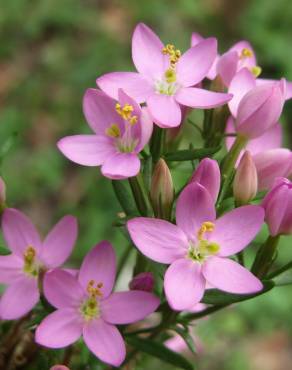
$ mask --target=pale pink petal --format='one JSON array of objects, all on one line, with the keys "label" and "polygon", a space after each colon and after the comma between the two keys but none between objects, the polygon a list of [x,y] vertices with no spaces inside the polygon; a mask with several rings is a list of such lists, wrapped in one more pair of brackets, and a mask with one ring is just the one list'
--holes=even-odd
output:
[{"label": "pale pink petal", "polygon": [[223,81],[226,87],[227,86],[228,87],[235,74],[237,70],[237,66],[239,58],[237,52],[235,51],[229,51],[221,56],[218,61],[217,64],[217,73],[219,74]]},{"label": "pale pink petal", "polygon": [[140,169],[140,159],[136,153],[125,153],[117,152],[112,156],[107,159],[104,163],[101,169],[102,174],[106,177],[117,180],[131,177],[135,176],[139,173]]},{"label": "pale pink petal", "polygon": [[[243,40],[238,42],[228,51],[231,52],[237,52],[238,57],[239,57],[237,69],[246,67],[250,68],[256,65],[256,60],[254,51],[251,45],[248,41]],[[241,56],[243,49],[249,49],[247,50],[251,51],[252,55],[248,57],[241,57]]]},{"label": "pale pink petal", "polygon": [[123,125],[123,121],[120,115],[119,116],[115,109],[116,101],[108,96],[103,92],[99,90],[90,88],[91,89],[87,89],[83,99],[83,111],[86,119],[89,125],[96,134],[100,135],[104,135],[106,129],[114,123],[119,125]]},{"label": "pale pink petal", "polygon": [[60,269],[55,269],[46,273],[43,282],[44,294],[46,298],[50,304],[57,308],[74,307],[78,307],[86,296],[84,291],[76,278],[70,273]]},{"label": "pale pink petal", "polygon": [[152,135],[153,129],[153,123],[149,113],[149,111],[147,107],[143,107],[141,116],[140,121],[140,133],[139,142],[136,148],[135,149],[136,152],[140,152],[145,146],[149,141]]},{"label": "pale pink petal", "polygon": [[152,117],[153,121],[159,126],[163,128],[176,127],[180,125],[182,117],[181,109],[179,105],[173,96],[166,95],[162,94],[152,94],[147,100],[147,104],[149,112]]},{"label": "pale pink petal", "polygon": [[168,59],[166,55],[164,55],[162,51],[164,46],[159,38],[149,27],[142,23],[139,23],[136,27],[133,34],[132,43],[132,58],[136,68],[140,73],[146,77],[155,78],[160,78],[163,74],[168,63]]},{"label": "pale pink petal", "polygon": [[58,141],[57,145],[59,149],[67,158],[76,163],[87,166],[98,166],[103,164],[108,157],[113,155],[116,151],[113,139],[105,136],[91,135],[74,135],[65,137]]},{"label": "pale pink petal", "polygon": [[198,44],[205,39],[198,33],[197,32],[193,32],[191,36],[191,45],[192,47],[197,45]]},{"label": "pale pink petal", "polygon": [[228,105],[231,112],[234,117],[236,117],[237,113],[238,106],[240,102],[244,95],[254,87],[256,86],[256,83],[255,78],[252,74],[247,68],[243,68],[238,72],[236,74],[232,80],[229,86],[228,93],[233,94],[233,98],[229,101]]},{"label": "pale pink petal", "polygon": [[78,340],[82,334],[83,322],[82,318],[77,309],[69,308],[62,308],[48,315],[40,324],[36,329],[35,338],[36,343],[49,348],[62,348],[68,346],[72,344]]},{"label": "pale pink petal", "polygon": [[286,97],[285,95],[286,100],[288,100],[292,98],[292,82],[288,82],[287,80],[286,89]]},{"label": "pale pink petal", "polygon": [[202,266],[202,272],[208,282],[218,289],[231,293],[240,294],[249,294],[258,292],[262,290],[263,286],[259,279],[254,276],[251,272],[239,264],[229,259],[214,256],[209,258]]},{"label": "pale pink petal", "polygon": [[209,221],[212,222],[215,220],[216,216],[214,202],[208,190],[198,183],[191,183],[183,190],[178,199],[176,209],[176,221],[178,226],[187,234],[190,239],[195,240],[198,232],[203,222]]},{"label": "pale pink petal", "polygon": [[186,235],[176,226],[167,221],[151,218],[138,217],[128,221],[127,228],[134,243],[141,252],[149,258],[161,263],[171,263],[177,259],[182,257],[186,254],[188,246],[188,241]]},{"label": "pale pink petal", "polygon": [[94,320],[86,324],[83,329],[83,333],[84,341],[88,348],[92,352],[102,361],[109,364],[117,367],[121,365],[125,358],[126,354],[126,350],[124,341],[120,333],[116,327],[103,321],[102,318],[98,320]]},{"label": "pale pink petal", "polygon": [[22,268],[23,270],[24,261],[19,256],[12,254],[11,255],[1,256],[0,257],[0,282],[1,284],[6,283],[4,284],[10,283],[19,278],[23,273]]},{"label": "pale pink petal", "polygon": [[[278,80],[268,79],[257,78],[256,81],[257,86],[268,84],[278,82]],[[286,90],[285,99],[288,100],[292,98],[292,82],[287,81],[286,84]]]},{"label": "pale pink petal", "polygon": [[41,260],[45,263],[46,267],[51,268],[60,266],[67,260],[70,255],[72,251],[77,238],[78,229],[77,220],[74,216],[67,215],[60,220],[54,227],[47,236],[44,241],[42,251],[40,256]]},{"label": "pale pink petal", "polygon": [[216,57],[217,53],[217,40],[214,38],[208,38],[189,49],[179,58],[176,69],[177,73],[177,79],[179,83],[183,86],[187,87],[195,85],[202,81],[206,76],[212,65]]},{"label": "pale pink petal", "polygon": [[154,92],[154,87],[149,83],[147,79],[138,73],[130,72],[111,72],[113,73],[108,73],[100,77],[96,80],[98,87],[111,97],[118,100],[118,90],[121,88],[129,95],[139,103],[145,102],[148,97]]},{"label": "pale pink petal", "polygon": [[29,277],[26,277],[24,276],[16,280],[6,289],[1,298],[0,303],[0,318],[4,320],[15,320],[20,318],[28,313],[37,303],[39,299],[39,292],[38,288],[37,279]]},{"label": "pale pink petal", "polygon": [[103,285],[101,289],[100,289],[104,299],[111,293],[115,281],[116,267],[116,259],[114,250],[111,244],[107,241],[103,241],[98,244],[87,254],[82,263],[79,274],[79,281],[83,288],[87,290],[88,283],[92,280],[97,284],[102,283]]},{"label": "pale pink petal", "polygon": [[225,257],[237,253],[246,247],[254,238],[260,230],[264,220],[264,211],[262,207],[251,205],[247,205],[235,209],[225,214],[215,221],[215,230],[210,234],[209,239],[219,244],[220,248],[218,255]]},{"label": "pale pink petal", "polygon": [[232,94],[219,93],[206,90],[199,88],[187,87],[189,88],[183,88],[179,89],[175,96],[176,101],[181,104],[194,108],[202,109],[206,109],[218,107],[225,104],[232,99]]},{"label": "pale pink petal", "polygon": [[8,247],[12,252],[16,254],[22,258],[24,252],[28,246],[30,246],[37,250],[39,250],[41,246],[41,241],[38,233],[36,229],[26,215],[19,211],[15,209],[11,208],[6,208],[3,214],[2,219],[2,225],[3,235]]},{"label": "pale pink petal", "polygon": [[122,292],[114,293],[104,300],[101,303],[102,318],[107,322],[113,324],[128,324],[136,322],[141,320],[155,311],[159,305],[160,301],[154,294],[148,292],[140,291],[128,291],[126,292]]},{"label": "pale pink petal", "polygon": [[205,288],[205,280],[201,273],[201,265],[198,263],[185,258],[186,259],[180,259],[171,264],[171,266],[166,271],[164,283],[164,287],[167,300],[172,309],[181,311],[189,309],[201,300],[203,296]]}]

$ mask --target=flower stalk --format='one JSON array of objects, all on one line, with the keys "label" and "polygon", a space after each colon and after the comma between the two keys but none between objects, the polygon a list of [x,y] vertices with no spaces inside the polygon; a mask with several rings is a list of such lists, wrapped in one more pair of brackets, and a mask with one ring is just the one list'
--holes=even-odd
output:
[{"label": "flower stalk", "polygon": [[264,278],[273,264],[276,252],[280,237],[280,235],[272,236],[270,235],[267,239],[265,243],[261,246],[257,253],[255,260],[252,267],[252,272],[257,276],[260,278]]}]

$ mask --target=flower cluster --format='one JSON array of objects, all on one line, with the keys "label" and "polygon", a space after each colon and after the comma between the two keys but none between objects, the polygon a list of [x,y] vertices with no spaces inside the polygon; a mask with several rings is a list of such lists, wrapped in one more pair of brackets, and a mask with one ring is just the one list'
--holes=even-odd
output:
[{"label": "flower cluster", "polygon": [[[130,235],[130,247],[135,247],[137,258],[129,291],[113,292],[116,274],[116,259],[114,249],[108,241],[102,241],[89,251],[78,270],[69,269],[63,266],[69,257],[77,238],[77,222],[74,216],[64,216],[43,241],[29,219],[20,211],[6,206],[4,181],[0,182],[0,198],[3,237],[12,254],[0,256],[0,282],[7,286],[0,300],[0,316],[2,320],[31,319],[40,307],[47,311],[35,327],[35,342],[42,346],[55,349],[72,345],[82,337],[85,344],[102,362],[119,367],[126,359],[126,346],[123,337],[137,337],[139,342],[145,340],[139,334],[144,333],[146,340],[153,339],[170,327],[182,331],[195,319],[209,314],[207,303],[216,310],[265,292],[273,287],[268,274],[275,260],[277,245],[280,236],[292,234],[292,185],[288,177],[292,175],[292,155],[289,149],[282,148],[282,130],[279,121],[285,101],[292,97],[292,84],[284,79],[278,81],[258,78],[262,70],[257,64],[254,51],[248,41],[240,41],[221,56],[217,50],[217,40],[193,33],[190,48],[183,53],[172,44],[164,44],[154,32],[144,24],[137,24],[132,39],[132,56],[137,72],[116,72],[105,74],[97,79],[98,90],[91,88],[86,91],[83,102],[84,115],[94,134],[69,136],[61,139],[57,144],[60,151],[72,161],[85,166],[101,166],[101,173],[111,180],[122,211],[116,224]],[[192,148],[196,138],[187,137],[189,147],[182,149],[181,133],[188,124],[188,117],[193,109],[205,109],[204,121],[201,126],[195,125],[205,146],[197,150]],[[175,171],[172,161],[179,163],[190,162],[194,169],[181,189],[175,192],[173,179]],[[155,311],[159,312],[160,322],[153,330],[144,323],[132,328],[120,329],[116,325],[128,325],[142,320]],[[252,243],[265,222],[268,226],[269,235],[265,243],[256,251]],[[244,252],[249,247],[255,256],[251,270],[244,262]],[[174,341],[168,336],[164,336],[165,350],[175,349]],[[219,151],[223,143],[227,146],[225,152]],[[66,369],[61,365],[56,365],[56,369]],[[136,342],[130,340],[129,344],[135,347]],[[224,296],[224,304],[217,303]],[[129,184],[120,180],[129,179]],[[135,355],[135,350],[127,361]]]}]

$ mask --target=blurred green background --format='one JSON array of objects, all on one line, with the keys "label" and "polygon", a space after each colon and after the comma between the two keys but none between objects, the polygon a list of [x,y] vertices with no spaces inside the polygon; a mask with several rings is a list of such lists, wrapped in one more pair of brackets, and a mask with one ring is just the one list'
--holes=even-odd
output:
[{"label": "blurred green background", "polygon": [[[7,184],[9,206],[19,208],[30,216],[44,234],[65,212],[78,216],[80,228],[79,238],[71,263],[77,266],[83,255],[95,244],[105,238],[113,242],[119,256],[128,244],[118,230],[112,228],[112,223],[120,209],[114,197],[110,182],[101,177],[98,169],[78,166],[65,159],[56,148],[56,141],[64,135],[89,132],[82,111],[82,97],[86,88],[95,86],[96,77],[106,72],[117,70],[133,70],[130,51],[132,30],[137,22],[142,21],[153,27],[165,42],[172,42],[183,51],[189,46],[191,32],[195,31],[207,36],[218,37],[220,52],[224,51],[237,40],[248,39],[257,51],[258,64],[263,68],[263,77],[292,79],[292,9],[291,0],[175,0],[125,0],[121,1],[107,0],[0,0],[0,125],[1,173]],[[289,370],[292,362],[292,302],[291,287],[280,288],[253,301],[245,303],[216,315],[200,324],[195,329],[200,336],[205,349],[202,355],[194,359],[199,365],[199,370]],[[292,135],[292,105],[290,101],[285,107],[283,122],[285,129],[285,145],[291,147]],[[292,239],[287,237],[282,242],[279,259],[284,262],[291,258]],[[141,368],[150,369],[159,365],[151,360]],[[177,171],[178,181],[181,173]]]}]

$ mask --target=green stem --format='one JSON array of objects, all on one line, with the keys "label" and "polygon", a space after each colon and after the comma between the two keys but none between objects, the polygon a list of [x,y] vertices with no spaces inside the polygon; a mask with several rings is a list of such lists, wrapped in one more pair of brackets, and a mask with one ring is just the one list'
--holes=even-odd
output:
[{"label": "green stem", "polygon": [[270,235],[267,239],[265,243],[261,246],[257,253],[256,257],[251,270],[254,274],[260,278],[261,278],[265,277],[273,263],[274,258],[277,248],[280,237],[280,235],[272,236]]},{"label": "green stem", "polygon": [[150,211],[150,204],[147,192],[145,188],[143,179],[140,173],[135,177],[131,177],[129,178],[129,182],[139,213],[143,216],[148,216],[148,215]]},{"label": "green stem", "polygon": [[209,307],[202,311],[195,313],[186,314],[178,320],[178,322],[183,324],[187,324],[192,321],[195,320],[202,318],[220,310],[230,305],[229,303],[227,304],[225,304],[213,306]]},{"label": "green stem", "polygon": [[290,262],[286,264],[280,268],[272,272],[265,277],[269,280],[272,279],[277,276],[292,268],[292,261],[290,261]]},{"label": "green stem", "polygon": [[164,145],[165,130],[155,125],[154,128],[152,138],[150,144],[150,151],[152,158],[153,164],[155,164],[159,159],[163,153]]}]

